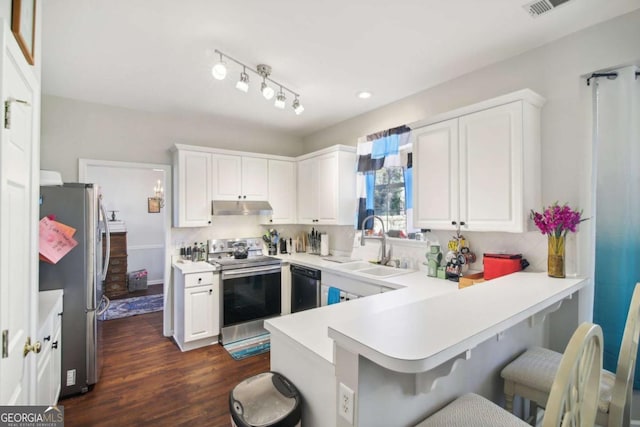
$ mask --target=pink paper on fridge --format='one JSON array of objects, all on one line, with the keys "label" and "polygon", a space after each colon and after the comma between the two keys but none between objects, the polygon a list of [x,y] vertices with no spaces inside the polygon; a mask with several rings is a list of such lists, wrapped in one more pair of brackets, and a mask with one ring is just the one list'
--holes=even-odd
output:
[{"label": "pink paper on fridge", "polygon": [[39,228],[39,245],[40,259],[50,263],[55,264],[72,249],[79,243],[69,235],[69,228],[44,216],[40,221]]}]

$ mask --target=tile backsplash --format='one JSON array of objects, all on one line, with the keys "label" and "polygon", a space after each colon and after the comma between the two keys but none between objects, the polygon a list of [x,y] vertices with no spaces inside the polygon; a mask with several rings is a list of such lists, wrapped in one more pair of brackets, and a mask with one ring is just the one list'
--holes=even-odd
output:
[{"label": "tile backsplash", "polygon": [[[379,242],[372,240],[367,240],[364,247],[359,245],[360,234],[352,226],[306,225],[273,225],[267,226],[260,224],[257,216],[220,216],[214,218],[213,225],[199,228],[172,228],[172,242],[174,254],[178,254],[181,245],[196,242],[205,242],[209,239],[243,237],[258,237],[271,228],[276,229],[281,237],[294,238],[308,232],[313,228],[329,235],[329,247],[332,254],[340,256],[349,256],[362,259],[377,259],[379,251]],[[470,247],[477,257],[476,262],[470,265],[470,270],[483,271],[483,253],[521,253],[530,263],[527,271],[547,271],[547,237],[536,231],[522,233],[464,232]],[[424,268],[423,264],[426,260],[427,242],[401,239],[388,239],[388,244],[392,249],[392,257],[406,262],[410,268],[419,269]],[[576,243],[575,234],[568,234],[566,245],[566,275],[576,274]],[[425,240],[440,242],[442,253],[446,252],[446,245],[453,233],[449,231],[434,231],[425,233]]]}]

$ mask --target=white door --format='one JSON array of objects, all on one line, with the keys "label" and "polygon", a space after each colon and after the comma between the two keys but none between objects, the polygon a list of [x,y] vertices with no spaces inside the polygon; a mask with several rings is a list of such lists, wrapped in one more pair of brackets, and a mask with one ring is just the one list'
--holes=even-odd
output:
[{"label": "white door", "polygon": [[423,228],[446,229],[453,229],[452,221],[458,221],[459,211],[459,186],[458,119],[452,119],[417,129],[413,131],[414,169],[414,225]]},{"label": "white door", "polygon": [[214,330],[215,326],[214,311],[215,306],[214,302],[218,299],[214,292],[213,284],[209,286],[202,286],[185,289],[185,305],[184,309],[185,317],[185,334],[184,341],[186,342],[209,337],[215,335]]},{"label": "white door", "polygon": [[466,224],[469,230],[480,231],[515,231],[521,226],[523,213],[522,174],[522,160],[523,134],[522,121],[522,101],[511,103],[464,116],[459,119],[460,145],[460,217]]},{"label": "white door", "polygon": [[269,201],[273,209],[273,213],[270,218],[270,223],[279,224],[291,224],[295,223],[296,189],[296,173],[295,162],[276,160],[269,160],[268,165],[268,175]]},{"label": "white door", "polygon": [[317,158],[310,158],[298,162],[297,181],[297,203],[298,223],[303,224],[314,224],[317,217],[317,203],[318,199],[317,190]]},{"label": "white door", "polygon": [[2,84],[0,91],[3,104],[9,101],[10,111],[10,129],[3,126],[0,138],[0,326],[3,351],[0,357],[0,405],[31,404],[35,398],[35,355],[32,351],[23,357],[23,349],[28,338],[36,340],[35,327],[37,292],[37,217],[38,213],[37,196],[38,183],[34,182],[37,176],[39,121],[39,85],[13,37],[4,23],[0,21],[0,34],[2,50],[0,69]]},{"label": "white door", "polygon": [[242,159],[240,156],[212,154],[212,176],[213,200],[238,200],[242,195],[242,178],[241,174],[242,168]]},{"label": "white door", "polygon": [[339,175],[338,160],[339,152],[334,152],[318,157],[316,177],[318,186],[316,191],[318,200],[317,203],[317,221],[324,224],[338,224],[338,207],[339,191],[338,184]]},{"label": "white door", "polygon": [[179,186],[179,196],[180,200],[178,208],[179,216],[178,227],[187,227],[206,226],[211,224],[211,158],[209,153],[180,151],[178,154],[179,158],[179,176],[178,180]]},{"label": "white door", "polygon": [[251,157],[242,157],[242,196],[248,200],[268,200],[268,163],[267,159]]}]

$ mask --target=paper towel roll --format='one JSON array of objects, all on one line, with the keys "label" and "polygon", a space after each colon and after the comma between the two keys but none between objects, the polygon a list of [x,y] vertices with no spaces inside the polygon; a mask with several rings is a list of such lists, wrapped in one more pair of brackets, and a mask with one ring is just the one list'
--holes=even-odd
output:
[{"label": "paper towel roll", "polygon": [[328,234],[324,233],[319,237],[321,237],[320,248],[320,255],[323,256],[328,256],[329,254],[329,238]]}]

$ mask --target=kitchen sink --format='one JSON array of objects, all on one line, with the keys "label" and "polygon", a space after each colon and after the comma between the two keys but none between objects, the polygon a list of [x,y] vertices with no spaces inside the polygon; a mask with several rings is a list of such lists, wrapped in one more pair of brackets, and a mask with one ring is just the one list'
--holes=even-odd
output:
[{"label": "kitchen sink", "polygon": [[362,261],[357,261],[359,262],[355,262],[342,264],[335,269],[350,271],[354,271],[366,269],[370,268],[375,265],[373,264],[368,262]]},{"label": "kitchen sink", "polygon": [[378,267],[368,268],[355,271],[358,273],[374,276],[381,277],[387,277],[406,273],[409,271],[402,269],[384,266],[376,266]]},{"label": "kitchen sink", "polygon": [[359,262],[354,262],[342,264],[335,269],[352,273],[358,275],[382,278],[395,276],[411,272],[411,270],[403,269],[380,265],[374,263],[363,261],[357,261]]}]

